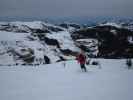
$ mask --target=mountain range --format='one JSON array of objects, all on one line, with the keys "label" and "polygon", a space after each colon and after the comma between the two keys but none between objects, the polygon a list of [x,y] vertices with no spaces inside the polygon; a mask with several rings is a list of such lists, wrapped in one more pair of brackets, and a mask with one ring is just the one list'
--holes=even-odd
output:
[{"label": "mountain range", "polygon": [[33,65],[46,64],[58,62],[68,60],[75,59],[76,55],[83,49],[88,57],[103,58],[126,58],[133,57],[133,21],[126,21],[112,22],[102,21],[104,22],[93,24],[94,25],[86,24],[80,24],[69,22],[64,22],[56,24],[52,24],[47,22],[41,21],[24,22],[20,21],[15,21],[17,22],[0,22],[0,65],[28,65]]}]

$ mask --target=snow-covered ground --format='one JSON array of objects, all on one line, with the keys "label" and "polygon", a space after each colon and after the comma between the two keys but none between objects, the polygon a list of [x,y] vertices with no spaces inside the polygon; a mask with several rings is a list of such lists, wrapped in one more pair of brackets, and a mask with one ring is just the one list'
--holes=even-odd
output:
[{"label": "snow-covered ground", "polygon": [[133,98],[133,70],[128,70],[125,64],[125,60],[121,60],[99,59],[102,68],[100,69],[96,66],[89,65],[87,66],[88,72],[81,72],[80,68],[76,61],[69,61],[65,62],[65,67],[63,62],[41,66],[35,66],[37,67],[29,66],[0,66],[0,100],[132,100]]}]

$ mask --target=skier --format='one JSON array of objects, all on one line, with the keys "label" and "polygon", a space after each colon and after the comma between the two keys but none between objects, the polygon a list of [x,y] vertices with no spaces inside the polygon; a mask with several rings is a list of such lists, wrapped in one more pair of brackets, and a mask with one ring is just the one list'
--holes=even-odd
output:
[{"label": "skier", "polygon": [[132,66],[132,62],[131,58],[128,58],[126,61],[126,63],[128,67],[129,70]]},{"label": "skier", "polygon": [[84,53],[85,52],[82,52],[78,54],[76,58],[76,59],[80,65],[82,71],[85,70],[83,71],[87,72],[85,65],[86,61],[86,57]]}]

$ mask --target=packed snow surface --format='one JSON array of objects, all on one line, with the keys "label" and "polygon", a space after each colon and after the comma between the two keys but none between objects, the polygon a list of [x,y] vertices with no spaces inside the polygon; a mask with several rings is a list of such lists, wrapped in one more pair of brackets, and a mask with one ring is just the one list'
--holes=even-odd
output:
[{"label": "packed snow surface", "polygon": [[46,65],[36,66],[0,66],[0,100],[132,100],[133,98],[133,70],[128,70],[124,60],[112,60],[98,59],[100,63],[102,68],[98,69],[100,68],[98,66],[90,65],[86,65],[88,72],[82,72],[78,63],[75,61],[60,62],[60,63]]}]

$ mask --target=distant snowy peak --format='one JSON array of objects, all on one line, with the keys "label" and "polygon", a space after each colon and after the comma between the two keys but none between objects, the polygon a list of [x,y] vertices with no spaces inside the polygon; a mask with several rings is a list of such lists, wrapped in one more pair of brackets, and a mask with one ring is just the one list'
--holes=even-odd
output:
[{"label": "distant snowy peak", "polygon": [[0,25],[0,30],[4,31],[13,32],[19,32],[22,33],[20,32],[26,33],[30,33],[28,32],[33,33],[48,33],[53,32],[64,31],[64,28],[63,28],[59,26],[53,25],[55,24],[50,24],[46,22],[39,21],[27,22],[15,21],[17,22],[11,22],[5,23],[7,22],[1,22]]},{"label": "distant snowy peak", "polygon": [[108,23],[100,24],[98,25],[101,26],[113,26],[117,28],[121,28],[123,27],[119,24],[112,22],[106,22]]}]

